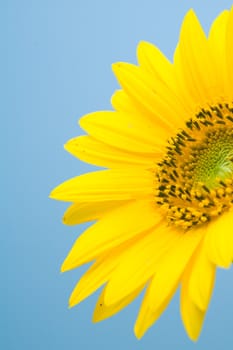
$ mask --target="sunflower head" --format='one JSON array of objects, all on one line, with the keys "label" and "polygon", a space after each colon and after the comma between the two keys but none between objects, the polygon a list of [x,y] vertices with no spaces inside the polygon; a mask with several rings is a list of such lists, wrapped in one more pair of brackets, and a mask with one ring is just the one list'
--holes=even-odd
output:
[{"label": "sunflower head", "polygon": [[120,62],[113,65],[113,70],[122,88],[114,93],[112,100],[113,111],[101,111],[82,116],[80,124],[87,134],[70,140],[65,146],[66,150],[82,160],[106,169],[81,175],[65,182],[53,190],[50,197],[72,203],[64,215],[64,223],[71,225],[89,221],[95,221],[76,241],[62,266],[62,272],[92,261],[92,265],[77,284],[70,298],[70,306],[76,305],[99,288],[104,287],[97,303],[93,319],[99,321],[112,316],[130,303],[145,288],[145,293],[135,326],[135,334],[139,339],[165,310],[177,288],[181,285],[181,314],[184,325],[191,339],[196,340],[199,336],[214,284],[216,267],[230,268],[233,260],[233,236],[231,230],[233,221],[233,47],[233,8],[222,12],[214,21],[207,37],[192,9],[184,18],[178,43],[172,63],[152,44],[141,42],[138,47],[138,65]]}]

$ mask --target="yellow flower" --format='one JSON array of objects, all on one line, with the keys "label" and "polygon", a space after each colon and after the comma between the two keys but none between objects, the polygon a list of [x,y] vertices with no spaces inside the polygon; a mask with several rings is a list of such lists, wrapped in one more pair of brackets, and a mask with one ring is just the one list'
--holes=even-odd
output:
[{"label": "yellow flower", "polygon": [[198,338],[213,289],[216,267],[230,268],[233,258],[233,79],[233,9],[221,13],[212,24],[208,37],[204,33],[193,11],[189,11],[183,21],[179,42],[175,51],[173,63],[169,62],[157,48],[147,42],[141,42],[137,48],[138,66],[121,62],[113,65],[113,70],[123,90],[114,92],[112,99],[113,111],[102,111],[89,114],[80,119],[80,126],[89,134],[69,140],[65,147],[67,151],[84,161],[107,169],[84,174],[69,180],[59,186],[51,193],[51,197],[63,201],[73,202],[64,215],[64,223],[70,225],[96,220],[77,240],[63,264],[62,271],[70,270],[93,260],[92,265],[77,284],[70,298],[70,306],[74,306],[104,285],[94,312],[94,321],[100,321],[115,314],[131,302],[145,288],[145,293],[135,326],[135,333],[138,338],[156,321],[165,309],[179,286],[181,286],[181,316],[188,334],[193,341]]}]

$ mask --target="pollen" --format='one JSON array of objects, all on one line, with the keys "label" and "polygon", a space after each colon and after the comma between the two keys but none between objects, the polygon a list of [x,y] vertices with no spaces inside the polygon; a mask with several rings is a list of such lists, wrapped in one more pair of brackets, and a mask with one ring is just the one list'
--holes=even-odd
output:
[{"label": "pollen", "polygon": [[156,178],[156,202],[164,213],[168,222],[185,229],[188,229],[194,226],[203,224],[220,215],[231,207],[233,202],[233,105],[225,104],[218,104],[218,105],[207,109],[203,109],[192,119],[188,120],[184,129],[179,131],[175,136],[168,140],[167,149],[165,156],[157,165]]}]

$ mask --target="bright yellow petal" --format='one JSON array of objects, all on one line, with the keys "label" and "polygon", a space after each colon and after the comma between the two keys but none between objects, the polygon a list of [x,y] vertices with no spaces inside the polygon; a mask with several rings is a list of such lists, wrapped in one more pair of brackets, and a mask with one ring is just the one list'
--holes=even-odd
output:
[{"label": "bright yellow petal", "polygon": [[105,298],[105,304],[108,305],[115,304],[130,294],[136,289],[147,282],[155,272],[157,266],[166,253],[170,249],[177,243],[179,236],[169,229],[166,224],[160,224],[160,225],[129,247],[123,255],[120,262],[114,271],[106,287]]},{"label": "bright yellow petal", "polygon": [[150,168],[154,166],[157,155],[153,154],[131,152],[114,147],[108,145],[98,141],[93,138],[89,136],[79,136],[81,137],[74,138],[68,141],[65,146],[66,150],[81,160],[94,165],[112,168],[135,167]]},{"label": "bright yellow petal", "polygon": [[151,229],[159,223],[161,219],[154,209],[153,203],[145,201],[137,201],[125,205],[109,212],[101,219],[89,228],[78,238],[62,266],[62,271],[69,270],[94,259],[109,250],[133,238],[150,229]]},{"label": "bright yellow petal", "polygon": [[197,306],[197,307],[203,311],[206,311],[211,297],[215,279],[216,268],[214,264],[208,258],[206,253],[205,246],[202,242],[198,248],[193,258],[193,261],[189,273],[190,274],[189,279],[189,295],[192,300]]},{"label": "bright yellow petal", "polygon": [[[159,88],[156,90],[156,83],[154,85],[150,75],[138,67],[127,63],[120,62],[113,65],[113,70],[119,82],[128,95],[133,99],[136,106],[144,111],[145,115],[147,113],[153,114],[158,125],[168,131],[174,132],[174,128],[180,127],[180,109],[176,110],[178,106],[176,102],[173,98],[169,99],[169,97],[163,92],[162,97],[158,94]],[[162,86],[160,82],[160,87],[162,90]],[[168,94],[168,89],[166,91]]]},{"label": "bright yellow petal", "polygon": [[108,305],[108,306],[104,304],[105,296],[105,288],[102,292],[97,302],[93,316],[93,322],[98,322],[112,316],[120,311],[133,301],[138,295],[141,291],[143,287],[140,287],[132,293],[123,299],[119,301],[119,302],[112,305]]},{"label": "bright yellow petal", "polygon": [[137,50],[137,55],[139,64],[146,70],[151,73],[153,73],[156,77],[158,79],[169,86],[173,88],[174,86],[173,72],[173,68],[171,63],[156,46],[148,42],[143,42],[139,43]]},{"label": "bright yellow petal", "polygon": [[135,171],[126,169],[122,170],[115,169],[113,170],[106,170],[88,173],[71,179],[61,184],[52,191],[50,195],[51,198],[64,201],[75,202],[84,202],[91,201],[95,202],[117,200],[128,200],[152,196],[153,194],[154,181],[152,172],[140,170]]},{"label": "bright yellow petal", "polygon": [[150,290],[151,286],[151,282],[147,289],[144,297],[142,303],[134,328],[134,331],[137,338],[140,339],[145,333],[156,321],[161,315],[164,311],[168,305],[176,289],[177,288],[173,288],[173,290],[171,290],[169,295],[167,295],[160,307],[155,310],[152,310],[150,306],[151,300],[150,296],[151,292]]},{"label": "bright yellow petal", "polygon": [[71,295],[69,300],[69,304],[71,307],[79,303],[93,293],[105,283],[108,281],[112,272],[119,262],[121,258],[123,251],[129,247],[127,243],[122,246],[116,248],[105,254],[99,258],[92,265],[79,281],[73,291]]},{"label": "bright yellow petal", "polygon": [[160,308],[168,297],[177,287],[182,275],[185,268],[191,259],[192,255],[201,239],[203,233],[203,229],[197,229],[186,234],[180,232],[180,238],[176,245],[170,250],[161,262],[157,269],[156,274],[151,284],[150,291],[148,296],[149,300],[149,304],[152,310],[155,311]]},{"label": "bright yellow petal", "polygon": [[[140,111],[137,107],[132,99],[128,96],[124,90],[119,89],[114,92],[111,98],[111,103],[113,107],[116,111],[121,112],[132,115],[136,115],[139,114],[141,118],[145,118],[146,119],[146,123],[151,123],[149,124],[153,127],[154,126],[154,122],[153,117],[151,120],[150,116],[140,113]],[[166,131],[161,128],[161,129],[167,135]]]},{"label": "bright yellow petal", "polygon": [[[147,125],[147,127],[153,129],[156,133],[156,137],[158,136],[159,141],[160,140],[167,141],[167,138],[170,136],[167,129],[164,128],[164,126],[159,124],[160,123],[155,122],[155,117],[149,113],[145,113],[145,110],[139,108],[132,98],[131,99],[124,90],[116,90],[112,96],[111,101],[113,108],[117,111],[121,113],[127,114],[136,119]],[[157,151],[160,152],[160,156],[164,155],[164,148],[162,144],[160,145],[161,149]]]},{"label": "bright yellow petal", "polygon": [[233,48],[232,44],[233,32],[233,5],[232,7],[229,14],[229,19],[227,24],[226,35],[226,52],[227,68],[228,78],[229,98],[233,99],[233,94],[232,90],[233,84],[233,64],[232,66],[233,58]]},{"label": "bright yellow petal", "polygon": [[165,100],[169,99],[169,103],[170,105],[172,100],[175,105],[171,106],[175,113],[175,115],[177,110],[177,118],[181,120],[182,124],[187,118],[187,114],[189,110],[184,108],[188,106],[186,106],[180,98],[180,97],[177,93],[177,85],[175,79],[174,68],[170,61],[164,56],[158,48],[151,44],[147,42],[140,42],[138,46],[137,53],[139,63],[142,67],[144,69],[150,73],[151,79],[153,83],[153,89]]},{"label": "bright yellow petal", "polygon": [[188,267],[182,279],[181,290],[181,297],[180,308],[182,320],[185,328],[189,336],[193,341],[197,340],[200,334],[205,315],[205,312],[201,311],[192,300],[189,294],[189,283],[190,271]]},{"label": "bright yellow petal", "polygon": [[82,117],[79,122],[81,127],[93,137],[105,143],[118,148],[136,153],[144,153],[152,155],[160,150],[160,144],[166,140],[160,138],[155,126],[153,128],[147,123],[140,120],[134,116],[124,113],[108,111],[103,111],[101,112],[95,112]]},{"label": "bright yellow petal", "polygon": [[179,45],[183,74],[187,89],[192,97],[193,96],[200,107],[205,106],[208,102],[210,103],[218,97],[218,93],[221,92],[218,87],[216,78],[214,62],[211,55],[206,37],[198,20],[193,10],[190,10],[185,17],[181,29]]},{"label": "bright yellow petal", "polygon": [[70,206],[66,211],[64,214],[63,219],[63,223],[67,225],[75,225],[86,222],[96,220],[101,218],[108,212],[123,204],[125,204],[125,201],[106,201],[100,202],[102,201],[98,202],[85,202],[75,203]]},{"label": "bright yellow petal", "polygon": [[209,34],[208,40],[210,49],[212,54],[212,57],[215,63],[217,80],[218,82],[219,89],[221,92],[219,99],[227,95],[227,77],[226,54],[226,29],[228,21],[229,15],[229,11],[224,11],[220,14],[212,24]]},{"label": "bright yellow petal", "polygon": [[231,210],[218,217],[215,221],[212,221],[208,226],[206,243],[205,244],[207,253],[211,261],[218,266],[228,268],[231,266],[233,259],[233,211]]},{"label": "bright yellow petal", "polygon": [[174,61],[175,79],[177,88],[177,92],[180,97],[183,101],[184,101],[186,109],[190,112],[186,114],[190,116],[197,114],[195,113],[199,110],[199,104],[197,101],[197,99],[187,88],[186,80],[185,80],[183,68],[183,63],[181,60],[181,54],[180,45],[178,44],[174,53]]}]

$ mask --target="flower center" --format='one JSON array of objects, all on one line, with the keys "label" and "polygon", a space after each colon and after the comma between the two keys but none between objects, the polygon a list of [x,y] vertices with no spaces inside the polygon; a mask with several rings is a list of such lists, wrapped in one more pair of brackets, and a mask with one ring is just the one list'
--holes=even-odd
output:
[{"label": "flower center", "polygon": [[158,170],[156,173],[156,203],[160,206],[169,222],[186,229],[202,224],[219,215],[230,208],[233,202],[233,108],[227,104],[220,104],[207,110],[202,109],[200,113],[186,123],[186,127],[168,141],[167,150],[166,154],[162,161],[158,163]]},{"label": "flower center", "polygon": [[202,141],[200,144],[193,148],[191,155],[196,160],[191,163],[187,163],[187,165],[193,173],[193,181],[195,185],[199,182],[203,182],[209,188],[215,188],[218,183],[216,180],[219,179],[223,180],[231,175],[233,170],[233,131],[226,128],[219,128],[218,130],[210,131]]}]

